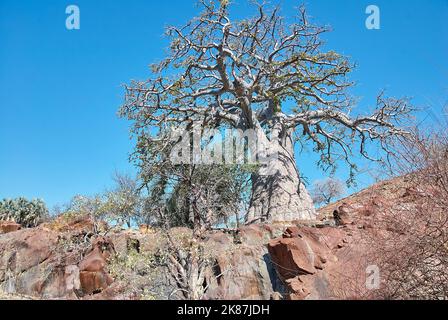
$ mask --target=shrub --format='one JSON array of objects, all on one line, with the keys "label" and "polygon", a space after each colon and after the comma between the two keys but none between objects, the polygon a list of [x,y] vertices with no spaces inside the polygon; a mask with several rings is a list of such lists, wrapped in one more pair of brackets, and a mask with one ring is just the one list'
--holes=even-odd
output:
[{"label": "shrub", "polygon": [[448,299],[448,160],[448,142],[447,125],[433,131],[422,133],[415,129],[409,137],[398,146],[393,159],[395,164],[392,168],[394,174],[403,176],[402,202],[398,205],[384,209],[383,218],[377,218],[377,223],[382,229],[389,228],[395,232],[379,233],[372,248],[382,268],[382,287],[376,294],[379,299],[425,299],[444,300]]}]

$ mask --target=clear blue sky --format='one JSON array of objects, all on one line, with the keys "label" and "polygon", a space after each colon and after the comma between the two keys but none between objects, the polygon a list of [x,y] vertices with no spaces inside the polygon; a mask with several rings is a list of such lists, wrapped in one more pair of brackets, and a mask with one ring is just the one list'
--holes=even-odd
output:
[{"label": "clear blue sky", "polygon": [[[116,112],[122,101],[123,93],[121,85],[132,79],[144,79],[148,74],[148,64],[162,58],[166,43],[162,37],[164,25],[181,24],[197,13],[193,1],[177,0],[159,1],[137,0],[81,0],[61,1],[0,0],[0,198],[21,196],[42,198],[51,206],[66,202],[76,193],[91,194],[100,191],[111,184],[111,175],[115,170],[134,172],[127,158],[133,147],[129,138],[127,121],[116,118]],[[431,123],[441,116],[441,108],[448,100],[448,0],[338,0],[308,0],[308,10],[316,22],[331,25],[335,31],[326,36],[328,47],[351,57],[359,66],[351,78],[359,83],[353,93],[362,98],[360,108],[370,105],[378,92],[384,88],[393,96],[411,95],[415,104],[431,108],[433,116],[426,120]],[[367,16],[364,12],[368,4],[378,5],[381,10],[381,30],[367,30],[363,24]],[[65,27],[65,8],[70,4],[77,4],[81,11],[81,29],[69,31]],[[312,180],[321,178],[323,173],[315,170],[312,156],[304,156],[298,160],[301,170]],[[299,2],[284,0],[282,6],[285,14],[290,15]],[[247,8],[241,4],[234,14],[245,16]],[[360,188],[369,182],[369,177],[360,177]],[[234,1],[243,4],[245,0]]]}]

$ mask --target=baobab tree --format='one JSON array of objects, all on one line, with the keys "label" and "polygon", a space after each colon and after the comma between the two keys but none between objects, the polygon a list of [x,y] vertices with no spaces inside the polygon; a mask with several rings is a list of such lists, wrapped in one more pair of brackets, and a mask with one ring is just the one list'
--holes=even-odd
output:
[{"label": "baobab tree", "polygon": [[[354,84],[346,78],[353,66],[347,58],[333,51],[325,51],[321,37],[329,29],[311,24],[304,9],[299,7],[296,19],[289,24],[281,15],[279,8],[261,4],[253,4],[254,16],[246,19],[233,20],[230,14],[228,2],[204,1],[200,3],[203,12],[182,27],[168,27],[166,33],[171,41],[167,55],[160,63],[152,65],[152,77],[144,81],[134,81],[126,86],[126,96],[120,114],[134,122],[134,134],[138,137],[137,152],[144,153],[145,145],[166,129],[199,121],[205,126],[219,129],[226,127],[244,130],[254,130],[258,139],[271,146],[270,151],[274,156],[265,155],[270,161],[261,165],[259,171],[252,174],[252,199],[246,220],[283,221],[314,218],[315,210],[312,200],[301,179],[294,153],[295,143],[313,145],[313,149],[321,155],[319,165],[327,169],[342,160],[347,162],[351,170],[356,169],[352,159],[355,150],[368,159],[377,160],[369,155],[367,144],[375,144],[387,152],[390,139],[405,134],[401,122],[411,111],[407,100],[388,98],[381,94],[377,97],[377,106],[367,115],[356,115],[352,110],[355,102],[346,90]],[[270,174],[263,174],[267,166]]]}]

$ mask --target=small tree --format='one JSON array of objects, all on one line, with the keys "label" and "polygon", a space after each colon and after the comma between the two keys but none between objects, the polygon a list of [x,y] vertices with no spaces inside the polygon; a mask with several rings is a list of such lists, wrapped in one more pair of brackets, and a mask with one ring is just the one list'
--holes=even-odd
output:
[{"label": "small tree", "polygon": [[169,298],[176,297],[180,293],[180,297],[187,300],[201,300],[207,290],[206,277],[206,273],[207,269],[212,263],[211,255],[196,237],[187,236],[174,238],[167,232],[168,248],[160,254],[165,257],[167,267],[178,288],[172,292]]},{"label": "small tree", "polygon": [[195,165],[173,164],[167,156],[170,152],[170,146],[160,147],[154,142],[152,150],[148,150],[145,159],[139,163],[143,182],[147,189],[148,193],[143,212],[144,223],[168,226],[188,226],[200,231],[209,228],[214,225],[234,219],[237,224],[248,205],[250,196],[250,175],[254,168],[248,165]]},{"label": "small tree", "polygon": [[62,214],[74,217],[88,217],[92,221],[94,228],[94,233],[97,233],[99,230],[99,222],[107,220],[108,214],[108,208],[105,201],[103,194],[98,194],[93,196],[77,195],[73,197],[70,201],[65,207]]},{"label": "small tree", "polygon": [[311,193],[314,203],[319,204],[324,204],[328,205],[329,204],[336,199],[344,195],[346,191],[345,184],[338,179],[332,178],[327,178],[323,180],[314,181]]},{"label": "small tree", "polygon": [[113,189],[105,194],[105,198],[109,219],[115,220],[115,223],[120,225],[124,223],[129,229],[132,225],[132,223],[137,221],[141,214],[142,204],[143,201],[137,180],[133,178],[129,175],[116,172],[113,178],[115,185]]}]

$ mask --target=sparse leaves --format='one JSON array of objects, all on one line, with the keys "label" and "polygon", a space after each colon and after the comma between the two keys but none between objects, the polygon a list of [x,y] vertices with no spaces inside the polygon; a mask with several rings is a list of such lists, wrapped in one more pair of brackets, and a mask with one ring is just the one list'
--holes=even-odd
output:
[{"label": "sparse leaves", "polygon": [[[355,159],[358,155],[373,161],[386,161],[391,152],[389,147],[394,138],[406,135],[405,122],[414,110],[407,99],[393,99],[379,93],[376,105],[370,113],[354,111],[356,103],[349,90],[354,84],[348,78],[355,65],[346,57],[323,46],[322,36],[329,28],[316,25],[309,18],[304,7],[298,9],[294,20],[284,19],[279,8],[265,3],[252,2],[253,15],[242,19],[234,19],[230,14],[230,1],[200,1],[201,13],[181,27],[171,26],[166,31],[171,44],[165,58],[154,69],[147,81],[133,82],[126,87],[125,100],[119,114],[133,122],[133,132],[139,139],[135,154],[139,160],[148,159],[149,146],[160,139],[159,134],[180,126],[189,127],[196,121],[201,122],[204,128],[219,129],[228,127],[244,130],[257,130],[257,136],[267,138],[272,131],[280,132],[279,138],[271,143],[284,147],[295,132],[298,143],[308,146],[320,156],[319,167],[332,173],[340,163],[347,164],[350,170],[348,180],[353,180],[356,168]],[[286,188],[285,192],[292,194],[299,189],[299,179]],[[252,205],[267,203],[278,208],[283,205],[261,198]],[[281,187],[259,196],[281,199],[281,197],[272,197],[272,193],[281,192]],[[294,150],[288,150],[295,167]],[[279,178],[278,184],[287,180]],[[289,203],[301,203],[297,199]],[[143,140],[145,147],[140,147]]]},{"label": "sparse leaves", "polygon": [[[376,109],[369,115],[353,112],[355,101],[347,91],[354,83],[347,78],[354,66],[347,57],[332,51],[325,51],[321,37],[329,28],[315,25],[309,20],[304,7],[298,9],[295,22],[287,24],[279,8],[263,3],[253,3],[254,14],[248,18],[236,20],[229,15],[230,1],[201,1],[202,13],[181,27],[172,26],[166,31],[171,43],[167,57],[153,69],[154,73],[147,81],[131,83],[126,89],[126,98],[120,114],[134,122],[134,132],[138,135],[155,135],[171,126],[186,125],[195,120],[202,121],[205,126],[227,126],[243,129],[257,128],[268,131],[280,123],[283,127],[301,132],[299,143],[315,145],[315,151],[321,154],[320,167],[334,170],[339,162],[346,162],[353,171],[355,167],[353,159],[356,151],[368,159],[378,161],[384,159],[372,156],[370,151],[379,148],[389,153],[388,144],[397,136],[405,135],[406,131],[402,129],[403,121],[414,111],[407,99],[392,99],[379,94]],[[286,101],[295,103],[289,108],[285,108]]]}]

